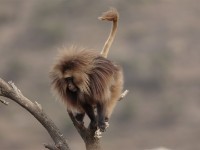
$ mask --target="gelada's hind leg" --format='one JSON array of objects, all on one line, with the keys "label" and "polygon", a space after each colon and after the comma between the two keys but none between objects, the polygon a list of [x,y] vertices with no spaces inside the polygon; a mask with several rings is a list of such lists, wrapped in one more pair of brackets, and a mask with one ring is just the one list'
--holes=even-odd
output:
[{"label": "gelada's hind leg", "polygon": [[83,107],[86,113],[90,119],[91,121],[89,127],[91,129],[97,129],[97,124],[96,117],[94,112],[94,108],[89,104],[85,104],[87,103],[83,104]]},{"label": "gelada's hind leg", "polygon": [[76,121],[80,124],[84,124],[83,118],[84,120],[85,112],[82,110],[78,111],[80,112],[75,111],[75,112],[69,108],[67,108],[67,111],[71,119],[75,118]]},{"label": "gelada's hind leg", "polygon": [[98,103],[97,106],[97,110],[98,122],[98,126],[101,132],[104,132],[106,128],[105,118],[106,108],[104,104],[100,103]]},{"label": "gelada's hind leg", "polygon": [[83,113],[76,113],[75,116],[76,120],[80,123],[78,124],[84,124],[84,123],[83,119],[84,121],[85,112],[81,112]]},{"label": "gelada's hind leg", "polygon": [[109,126],[108,122],[114,108],[116,104],[116,102],[112,102],[108,103],[104,104],[106,103],[98,103],[97,106],[98,124],[98,128],[99,127],[101,132],[104,132],[105,131],[108,126],[109,128]]},{"label": "gelada's hind leg", "polygon": [[111,115],[113,111],[113,109],[114,109],[116,105],[116,101],[110,103],[108,103],[106,108],[105,115],[105,124],[107,129],[109,127],[109,123],[108,123]]}]

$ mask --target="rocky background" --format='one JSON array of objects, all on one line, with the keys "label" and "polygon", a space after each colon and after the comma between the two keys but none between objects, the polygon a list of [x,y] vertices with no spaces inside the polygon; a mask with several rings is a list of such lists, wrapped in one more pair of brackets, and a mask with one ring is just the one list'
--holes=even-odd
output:
[{"label": "rocky background", "polygon": [[[125,88],[131,91],[124,100],[119,102],[112,116],[110,123],[110,128],[103,134],[102,143],[105,150],[119,150],[123,149],[130,150],[138,150],[151,149],[157,147],[166,147],[173,150],[196,150],[200,148],[200,58],[200,5],[198,0],[100,0],[102,1],[93,0],[0,0],[0,77],[7,81],[12,80],[23,93],[27,97],[42,104],[43,108],[55,122],[68,139],[72,149],[83,150],[84,144],[70,121],[63,105],[53,97],[50,89],[49,70],[58,49],[72,45],[80,45],[81,47],[94,48],[100,51],[110,31],[111,23],[99,21],[97,17],[111,6],[116,7],[120,14],[120,21],[117,36],[112,46],[109,58],[117,62],[123,66],[125,77]],[[49,136],[42,126],[29,114],[11,100],[9,106],[0,105],[0,150],[30,150],[43,149],[43,143],[51,142]]]}]

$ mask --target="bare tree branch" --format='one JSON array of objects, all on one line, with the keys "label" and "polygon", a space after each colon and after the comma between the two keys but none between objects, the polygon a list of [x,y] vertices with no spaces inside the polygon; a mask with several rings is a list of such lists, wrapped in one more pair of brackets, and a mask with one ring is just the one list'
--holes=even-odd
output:
[{"label": "bare tree branch", "polygon": [[[3,80],[0,77],[0,96],[8,98],[14,101],[20,105],[32,114],[45,128],[51,137],[55,144],[54,145],[50,144],[46,144],[44,145],[46,149],[53,150],[70,150],[70,149],[67,142],[66,143],[66,138],[64,138],[63,134],[61,134],[59,130],[53,122],[45,113],[43,110],[41,105],[37,102],[33,102],[24,96],[21,92],[15,85],[12,81],[11,81],[7,83]],[[84,141],[87,150],[101,150],[100,138],[99,137],[101,136],[95,136],[96,132],[96,129],[92,129],[89,127],[86,128],[83,123],[79,123],[74,117],[72,113],[68,112],[69,116],[73,123],[76,129]],[[128,91],[129,90],[125,90],[122,94],[119,100],[121,100],[127,95]],[[3,104],[8,104],[7,102],[1,99],[0,100]]]},{"label": "bare tree branch", "polygon": [[122,99],[124,99],[124,98],[128,93],[130,91],[126,90],[121,94],[121,95],[119,99],[120,102]]},{"label": "bare tree branch", "polygon": [[0,78],[0,96],[2,96],[10,99],[14,101],[20,105],[32,114],[45,128],[51,137],[55,144],[55,146],[45,145],[45,147],[51,150],[70,150],[65,138],[64,138],[63,134],[61,134],[59,130],[53,122],[45,113],[42,108],[42,106],[38,103],[36,102],[34,103],[23,95],[19,89],[15,86],[13,82],[6,83],[5,81]]}]

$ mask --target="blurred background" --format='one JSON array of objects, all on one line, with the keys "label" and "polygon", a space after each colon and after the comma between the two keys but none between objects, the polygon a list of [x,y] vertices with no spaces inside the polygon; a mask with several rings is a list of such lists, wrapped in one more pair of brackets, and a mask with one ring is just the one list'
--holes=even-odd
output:
[{"label": "blurred background", "polygon": [[[108,130],[103,134],[102,143],[104,150],[111,150],[115,149],[140,150],[149,149],[162,146],[175,150],[196,150],[200,149],[200,52],[200,5],[198,0],[100,0],[102,1],[93,0],[0,0],[0,77],[7,81],[12,80],[23,93],[27,97],[34,101],[38,101],[43,107],[43,108],[61,130],[67,138],[72,150],[84,150],[84,144],[71,122],[62,103],[55,99],[52,95],[50,88],[49,70],[58,49],[71,46],[73,44],[88,48],[94,48],[100,51],[110,31],[111,23],[99,21],[97,17],[111,6],[117,8],[120,14],[119,30],[108,57],[117,62],[123,66],[125,77],[125,89],[129,89],[130,91],[126,98],[119,102],[113,113]],[[8,100],[10,103],[8,107],[0,103],[0,150],[29,150],[44,149],[42,144],[52,142],[45,129],[28,113],[22,108],[12,101]]]}]

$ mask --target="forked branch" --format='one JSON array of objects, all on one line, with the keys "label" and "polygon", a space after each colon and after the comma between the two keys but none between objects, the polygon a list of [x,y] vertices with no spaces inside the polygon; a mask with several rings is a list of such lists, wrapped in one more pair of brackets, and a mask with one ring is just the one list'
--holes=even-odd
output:
[{"label": "forked branch", "polygon": [[[20,105],[33,115],[44,127],[47,131],[51,137],[55,144],[54,145],[50,145],[46,144],[45,147],[52,150],[70,150],[70,149],[66,141],[66,138],[64,138],[63,134],[61,134],[59,130],[54,123],[46,114],[43,110],[40,104],[36,102],[33,102],[24,96],[20,91],[14,84],[13,82],[6,83],[3,79],[0,78],[0,96],[8,98],[14,101]],[[2,99],[1,102],[3,102]]]},{"label": "forked branch", "polygon": [[100,138],[99,137],[95,137],[95,135],[96,129],[90,129],[89,127],[87,128],[83,125],[85,124],[81,124],[78,122],[77,121],[74,116],[71,112],[68,112],[69,116],[78,132],[83,140],[85,144],[86,148],[86,150],[101,150]]}]

